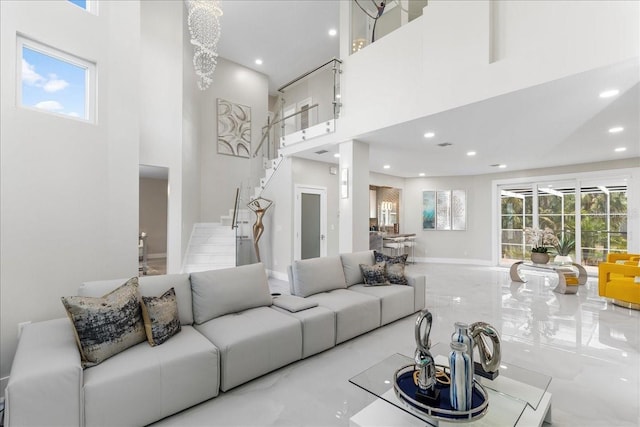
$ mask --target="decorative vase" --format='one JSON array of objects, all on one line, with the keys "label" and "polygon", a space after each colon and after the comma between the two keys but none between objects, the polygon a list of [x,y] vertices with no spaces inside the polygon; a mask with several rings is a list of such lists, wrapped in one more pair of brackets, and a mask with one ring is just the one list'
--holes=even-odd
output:
[{"label": "decorative vase", "polygon": [[450,346],[452,350],[449,356],[449,361],[451,381],[450,388],[450,402],[452,407],[459,411],[467,411],[471,409],[472,405],[473,375],[472,364],[467,352],[467,345],[460,342],[451,342]]},{"label": "decorative vase", "polygon": [[472,338],[469,330],[469,326],[467,323],[459,322],[455,322],[454,325],[455,331],[451,337],[451,342],[457,342],[464,343],[467,347],[467,353],[471,361],[471,365],[473,366],[473,354],[474,342]]},{"label": "decorative vase", "polygon": [[561,255],[556,255],[554,259],[554,263],[559,264],[570,264],[573,262],[571,257],[568,255],[565,256]]},{"label": "decorative vase", "polygon": [[549,262],[549,257],[548,253],[531,252],[531,261],[537,264],[545,264]]}]

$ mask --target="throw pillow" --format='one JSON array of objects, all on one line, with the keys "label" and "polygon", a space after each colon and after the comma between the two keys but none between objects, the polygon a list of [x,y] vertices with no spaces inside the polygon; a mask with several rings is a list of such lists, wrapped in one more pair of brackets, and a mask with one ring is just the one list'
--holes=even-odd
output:
[{"label": "throw pillow", "polygon": [[406,264],[406,259],[407,261],[408,254],[404,254],[397,256],[390,256],[378,251],[374,251],[374,256],[376,264],[383,261],[389,264],[393,264],[398,263]]},{"label": "throw pillow", "polygon": [[151,346],[161,345],[171,337],[181,331],[181,325],[175,291],[173,287],[159,297],[150,297],[142,296],[142,313],[147,340]]},{"label": "throw pillow", "polygon": [[404,273],[405,267],[405,263],[387,263],[387,273],[386,271],[388,281],[392,284],[403,285],[408,285],[408,282],[406,278]]},{"label": "throw pillow", "polygon": [[386,264],[383,262],[372,265],[360,264],[360,268],[363,276],[365,285],[375,286],[384,285],[389,285],[386,275]]},{"label": "throw pillow", "polygon": [[381,252],[374,251],[374,255],[376,262],[386,262],[387,266],[387,278],[391,284],[408,285],[408,282],[404,274],[404,271],[408,254],[405,254],[397,256],[389,256]]},{"label": "throw pillow", "polygon": [[94,366],[136,344],[145,341],[146,337],[141,314],[140,299],[138,291],[138,278],[134,277],[118,288],[102,297],[82,297],[78,296],[62,297],[62,302],[73,325],[76,339],[81,355],[83,368]]}]

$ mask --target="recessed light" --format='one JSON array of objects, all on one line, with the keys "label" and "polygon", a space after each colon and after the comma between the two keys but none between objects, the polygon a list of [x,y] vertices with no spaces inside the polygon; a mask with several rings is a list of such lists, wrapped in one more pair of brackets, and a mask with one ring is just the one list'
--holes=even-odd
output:
[{"label": "recessed light", "polygon": [[613,127],[609,129],[609,133],[618,133],[623,131],[624,129],[623,127],[619,126],[615,127]]},{"label": "recessed light", "polygon": [[615,96],[619,94],[619,90],[615,89],[612,89],[601,92],[599,95],[602,98],[607,98]]},{"label": "recessed light", "polygon": [[433,132],[428,132],[424,134],[424,137],[427,138],[431,138],[435,136],[435,133]]},{"label": "recessed light", "polygon": [[427,175],[424,173],[419,173],[419,176],[422,177],[423,177]]},{"label": "recessed light", "polygon": [[505,168],[508,166],[505,164],[500,164],[499,163],[498,168]]},{"label": "recessed light", "polygon": [[474,151],[469,151],[468,153],[467,151],[467,156],[475,156],[476,154],[476,152]]},{"label": "recessed light", "polygon": [[384,165],[383,168],[385,169],[389,169],[390,167],[390,165]]},{"label": "recessed light", "polygon": [[255,64],[260,65],[264,64],[262,63],[264,62],[260,59],[256,59],[255,62]]},{"label": "recessed light", "polygon": [[337,34],[337,30],[333,28],[331,28],[330,30],[329,28],[328,34],[331,36],[336,36]]},{"label": "recessed light", "polygon": [[622,152],[626,151],[626,147],[618,147],[617,149],[616,147],[614,151],[617,152]]},{"label": "recessed light", "polygon": [[335,153],[334,156],[334,158],[339,158],[340,156],[340,154],[339,153]]}]

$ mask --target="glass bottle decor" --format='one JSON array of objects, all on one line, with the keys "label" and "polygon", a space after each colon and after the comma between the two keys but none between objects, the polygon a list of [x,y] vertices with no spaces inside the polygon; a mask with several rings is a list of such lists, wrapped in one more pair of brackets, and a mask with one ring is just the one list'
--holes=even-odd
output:
[{"label": "glass bottle decor", "polygon": [[454,326],[455,332],[452,334],[451,339],[452,342],[457,342],[464,343],[467,347],[467,353],[471,362],[471,366],[474,367],[473,360],[473,356],[474,342],[472,338],[469,330],[469,326],[467,323],[459,322],[455,322]]},{"label": "glass bottle decor", "polygon": [[461,411],[469,411],[472,407],[473,374],[471,361],[467,352],[467,344],[455,341],[450,344],[452,350],[449,356],[450,375],[451,379],[450,390],[450,402],[453,409]]}]

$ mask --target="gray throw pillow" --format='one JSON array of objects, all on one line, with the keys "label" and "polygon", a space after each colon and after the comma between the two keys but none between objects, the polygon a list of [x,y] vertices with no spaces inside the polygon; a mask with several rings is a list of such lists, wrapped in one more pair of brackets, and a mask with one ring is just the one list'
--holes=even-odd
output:
[{"label": "gray throw pillow", "polygon": [[76,339],[81,355],[83,368],[94,366],[136,344],[145,341],[146,336],[141,313],[140,298],[138,291],[138,278],[134,277],[113,291],[99,298],[78,296],[62,297],[62,302],[73,325]]},{"label": "gray throw pillow", "polygon": [[181,331],[181,325],[175,291],[173,287],[159,297],[150,297],[142,296],[143,303],[141,307],[147,339],[150,345],[154,346],[162,344],[171,337]]}]

